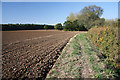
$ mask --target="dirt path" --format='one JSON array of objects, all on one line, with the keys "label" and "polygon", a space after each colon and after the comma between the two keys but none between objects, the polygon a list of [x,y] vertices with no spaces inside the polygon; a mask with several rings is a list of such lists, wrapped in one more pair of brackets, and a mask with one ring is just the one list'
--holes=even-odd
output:
[{"label": "dirt path", "polygon": [[55,31],[17,31],[19,32],[15,31],[16,32],[12,31],[13,32],[9,31],[11,32],[3,32],[3,46],[2,52],[3,56],[2,58],[3,64],[2,68],[3,78],[38,78],[45,78],[47,74],[52,67],[56,60],[60,54],[61,51],[65,45],[69,40],[72,37],[76,34],[81,33],[79,32],[73,32]]}]

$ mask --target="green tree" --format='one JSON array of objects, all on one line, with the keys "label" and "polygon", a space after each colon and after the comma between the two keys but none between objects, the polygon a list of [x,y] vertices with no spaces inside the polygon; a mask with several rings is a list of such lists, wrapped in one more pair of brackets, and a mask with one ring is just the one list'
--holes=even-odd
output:
[{"label": "green tree", "polygon": [[79,27],[78,20],[76,20],[72,22],[72,26],[74,27],[72,27],[74,31],[79,31]]},{"label": "green tree", "polygon": [[70,21],[65,21],[64,24],[63,30],[67,31],[71,31],[72,29],[71,30],[72,26],[72,22]]},{"label": "green tree", "polygon": [[45,24],[44,29],[46,29],[47,31],[48,28],[47,24],[46,26]]},{"label": "green tree", "polygon": [[54,27],[56,30],[62,30],[63,28],[61,23],[56,24]]},{"label": "green tree", "polygon": [[103,13],[103,9],[102,8],[95,5],[90,6],[86,7],[80,11],[81,13],[81,14],[78,18],[79,23],[80,25],[84,25],[88,30],[94,26],[96,25],[95,22],[95,21],[100,19],[100,17]]},{"label": "green tree", "polygon": [[76,20],[72,22],[73,28],[73,30],[78,31],[86,31],[87,30],[84,25],[80,24],[82,25],[79,25],[78,20]]},{"label": "green tree", "polygon": [[105,23],[105,19],[104,18],[100,18],[96,20],[92,23],[95,25],[92,26],[103,27]]},{"label": "green tree", "polygon": [[64,24],[63,30],[68,31],[86,31],[87,29],[83,26],[85,25],[79,25],[78,20],[76,20],[72,22],[70,21],[65,21]]},{"label": "green tree", "polygon": [[77,20],[77,16],[72,13],[70,13],[70,14],[67,18],[66,17],[67,21],[71,21],[72,22],[76,20]]}]

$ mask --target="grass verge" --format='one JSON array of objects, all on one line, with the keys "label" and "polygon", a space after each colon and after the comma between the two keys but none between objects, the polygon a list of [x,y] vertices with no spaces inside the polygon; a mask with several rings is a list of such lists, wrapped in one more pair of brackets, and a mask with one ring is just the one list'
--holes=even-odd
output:
[{"label": "grass verge", "polygon": [[47,76],[47,78],[80,78],[80,70],[81,64],[80,66],[81,63],[80,62],[81,52],[81,48],[78,42],[79,42],[79,36],[78,35],[74,37],[66,46],[62,52],[62,54],[61,54],[51,70]]},{"label": "grass verge", "polygon": [[47,76],[47,78],[96,78],[98,79],[113,78],[111,79],[115,78],[116,75],[114,71],[108,68],[106,68],[104,57],[103,59],[102,56],[97,55],[102,51],[97,50],[91,43],[88,39],[86,35],[86,33],[80,33],[80,34],[73,38],[66,46],[62,52],[62,53],[56,62],[53,67],[50,71]]}]

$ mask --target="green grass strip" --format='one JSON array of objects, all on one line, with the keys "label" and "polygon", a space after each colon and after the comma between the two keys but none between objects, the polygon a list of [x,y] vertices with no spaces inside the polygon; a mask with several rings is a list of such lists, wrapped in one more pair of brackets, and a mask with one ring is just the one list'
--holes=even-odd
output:
[{"label": "green grass strip", "polygon": [[81,45],[85,46],[82,48],[83,52],[83,54],[89,55],[88,56],[89,63],[92,67],[92,70],[95,71],[96,74],[92,76],[95,76],[93,77],[98,79],[109,78],[114,78],[114,76],[116,76],[115,72],[112,70],[102,67],[99,66],[105,65],[105,60],[104,59],[100,59],[98,56],[99,52],[98,49],[97,49],[93,46],[89,40],[86,35],[86,33],[81,33],[80,35],[79,33]]}]

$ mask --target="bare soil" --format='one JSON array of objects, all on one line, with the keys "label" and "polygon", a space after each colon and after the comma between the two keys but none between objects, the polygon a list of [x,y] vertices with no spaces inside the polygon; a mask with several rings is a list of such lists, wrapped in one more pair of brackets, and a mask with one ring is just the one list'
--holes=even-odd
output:
[{"label": "bare soil", "polygon": [[2,47],[2,78],[10,79],[17,78],[41,78],[45,79],[46,76],[48,72],[49,72],[53,65],[56,61],[56,60],[59,56],[62,50],[71,37],[81,32],[72,32],[66,31],[68,32],[63,31],[49,30],[33,30],[27,31],[23,30],[25,31],[3,31],[2,34],[2,42],[3,40]]}]

